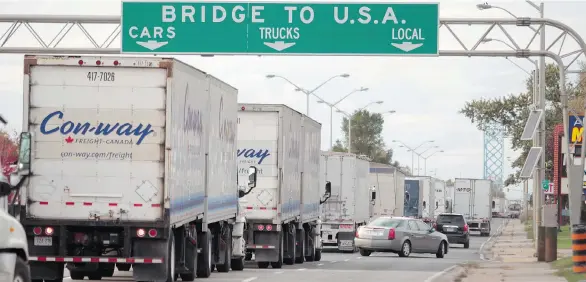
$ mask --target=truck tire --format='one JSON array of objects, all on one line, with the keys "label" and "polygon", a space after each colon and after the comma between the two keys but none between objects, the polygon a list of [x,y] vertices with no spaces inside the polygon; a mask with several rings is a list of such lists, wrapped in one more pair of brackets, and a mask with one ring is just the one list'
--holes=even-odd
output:
[{"label": "truck tire", "polygon": [[16,256],[16,260],[14,272],[14,280],[15,282],[20,281],[26,282],[31,281],[30,272],[29,267],[23,259],[18,256]]},{"label": "truck tire", "polygon": [[217,271],[222,273],[226,273],[230,271],[231,267],[232,247],[232,232],[230,228],[228,228],[223,235],[225,242],[226,247],[225,245],[224,255],[225,257],[224,264],[217,264],[216,267]]},{"label": "truck tire", "polygon": [[278,255],[278,261],[276,262],[272,262],[270,263],[273,269],[278,269],[282,268],[283,262],[283,249],[284,245],[282,233],[279,235],[279,239],[280,245]]},{"label": "truck tire", "polygon": [[198,278],[208,278],[211,274],[212,265],[211,267],[212,259],[212,244],[211,235],[210,231],[203,233],[201,233],[199,242],[201,242],[201,252],[198,256],[197,263],[197,269],[196,274]]},{"label": "truck tire", "polygon": [[317,249],[316,248],[315,253],[314,261],[320,261],[321,259],[322,250],[321,249]]},{"label": "truck tire", "polygon": [[291,257],[285,258],[285,256],[283,260],[284,264],[288,265],[292,265],[295,263],[296,253],[296,231],[294,227],[291,233],[289,233],[292,226],[293,225],[289,224],[289,230],[285,230],[281,232],[288,232],[287,235],[289,236],[282,236],[288,240],[284,240],[287,245],[287,249],[288,251],[292,251]]},{"label": "truck tire", "polygon": [[240,257],[240,258],[231,259],[231,269],[234,271],[242,271],[244,268],[244,257]]},{"label": "truck tire", "polygon": [[314,261],[315,253],[316,249],[315,248],[315,241],[312,237],[313,231],[314,230],[310,229],[306,231],[306,242],[310,245],[310,249],[309,254],[306,254],[305,259],[305,261],[311,262]]},{"label": "truck tire", "polygon": [[112,277],[114,273],[115,269],[115,264],[100,264],[99,269],[102,276],[103,277]]},{"label": "truck tire", "polygon": [[197,264],[198,255],[197,250],[198,246],[197,245],[193,245],[188,238],[185,238],[185,247],[184,245],[185,251],[185,259],[186,265],[189,270],[189,272],[187,273],[183,273],[179,274],[179,278],[180,277],[182,281],[194,281],[196,276]]},{"label": "truck tire", "polygon": [[296,254],[295,261],[296,264],[303,264],[305,259],[304,255],[305,245],[305,232],[299,232],[302,234],[298,234],[296,235],[300,235],[299,242],[301,253],[298,254],[297,251],[299,250],[296,250]]},{"label": "truck tire", "polygon": [[80,271],[70,270],[70,276],[72,280],[84,280],[85,274],[85,273]]},{"label": "truck tire", "polygon": [[[166,261],[167,271],[166,278],[166,282],[174,282],[176,276],[175,271],[175,237],[173,231],[171,231],[168,240],[167,258]],[[90,280],[92,280],[91,277]]]}]

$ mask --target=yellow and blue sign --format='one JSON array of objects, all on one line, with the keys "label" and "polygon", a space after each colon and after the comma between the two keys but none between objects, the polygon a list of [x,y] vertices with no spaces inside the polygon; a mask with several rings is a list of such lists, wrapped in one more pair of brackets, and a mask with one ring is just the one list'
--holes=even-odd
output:
[{"label": "yellow and blue sign", "polygon": [[572,143],[577,143],[575,147],[580,147],[581,145],[584,128],[583,127],[584,116],[578,116],[578,119],[575,115],[570,115],[569,118],[569,128],[568,135],[570,138],[569,142]]}]

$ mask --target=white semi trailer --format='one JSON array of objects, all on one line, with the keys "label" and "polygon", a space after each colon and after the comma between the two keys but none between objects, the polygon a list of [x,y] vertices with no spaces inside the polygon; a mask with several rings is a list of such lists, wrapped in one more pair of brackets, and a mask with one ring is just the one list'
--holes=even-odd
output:
[{"label": "white semi trailer", "polygon": [[258,186],[239,200],[243,209],[247,227],[245,232],[247,259],[251,259],[253,253],[256,262],[260,268],[266,268],[270,265],[274,268],[281,268],[283,264],[302,263],[321,259],[319,207],[322,202],[319,178],[320,161],[321,124],[298,112],[284,105],[256,104],[240,104],[238,115],[238,158],[239,170],[245,170],[250,164],[258,168]]},{"label": "white semi trailer", "polygon": [[371,200],[372,195],[369,183],[369,158],[348,153],[330,152],[322,152],[321,159],[321,165],[320,181],[322,184],[328,181],[331,183],[331,197],[322,209],[322,238],[324,247],[335,248],[340,251],[347,251],[354,252],[356,248],[354,243],[355,233],[358,227],[364,225],[369,221]]},{"label": "white semi trailer", "polygon": [[491,231],[492,207],[492,190],[494,183],[490,180],[482,179],[460,178],[455,178],[454,205],[454,213],[462,214],[466,218],[470,232],[480,232],[480,236],[489,236]]},{"label": "white semi trailer", "polygon": [[371,162],[370,163],[369,176],[371,191],[375,191],[375,198],[373,201],[370,216],[372,219],[380,216],[403,216],[404,212],[405,179],[406,175],[395,167],[389,165]]},{"label": "white semi trailer", "polygon": [[[44,56],[24,56],[24,92],[23,133],[30,142],[21,146],[29,146],[28,156],[21,156],[32,173],[20,194],[19,215],[28,237],[32,280],[62,281],[65,264],[73,280],[85,279],[96,280],[113,275],[115,265],[121,271],[128,271],[132,266],[134,279],[140,281],[172,281],[178,277],[185,281],[192,281],[196,277],[209,277],[213,267],[222,272],[244,268],[241,258],[231,247],[244,239],[232,234],[242,234],[242,225],[235,224],[238,211],[238,197],[236,151],[237,89],[208,74],[175,59],[133,57]],[[251,180],[255,180],[253,167]]]}]

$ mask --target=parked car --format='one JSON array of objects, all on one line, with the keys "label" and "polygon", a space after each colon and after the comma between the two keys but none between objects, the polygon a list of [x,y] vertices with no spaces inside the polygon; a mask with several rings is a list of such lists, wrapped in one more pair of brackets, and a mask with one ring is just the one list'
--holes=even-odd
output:
[{"label": "parked car", "polygon": [[454,243],[457,244],[463,244],[465,248],[469,248],[470,236],[469,231],[469,227],[463,215],[462,214],[448,213],[443,213],[438,215],[434,228],[438,231],[446,235],[450,244]]},{"label": "parked car", "polygon": [[401,257],[407,257],[412,253],[429,253],[436,254],[436,258],[442,258],[448,253],[449,245],[447,236],[439,232],[421,220],[403,217],[390,217],[384,216],[376,219],[364,226],[359,227],[355,235],[355,243],[359,250],[362,256],[369,256],[373,252],[389,252],[396,253]]}]

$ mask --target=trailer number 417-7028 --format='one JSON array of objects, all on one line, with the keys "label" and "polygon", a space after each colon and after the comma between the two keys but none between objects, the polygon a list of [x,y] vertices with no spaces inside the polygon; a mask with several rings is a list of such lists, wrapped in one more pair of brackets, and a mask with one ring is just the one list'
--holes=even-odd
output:
[{"label": "trailer number 417-7028", "polygon": [[106,81],[111,82],[115,81],[115,73],[113,72],[89,72],[88,71],[87,76],[88,81]]},{"label": "trailer number 417-7028", "polygon": [[37,246],[52,246],[52,237],[46,236],[35,236],[34,239],[34,245]]}]

